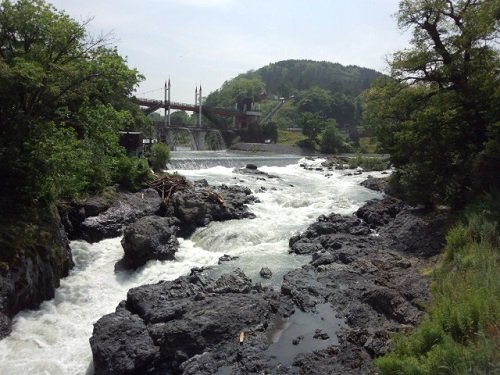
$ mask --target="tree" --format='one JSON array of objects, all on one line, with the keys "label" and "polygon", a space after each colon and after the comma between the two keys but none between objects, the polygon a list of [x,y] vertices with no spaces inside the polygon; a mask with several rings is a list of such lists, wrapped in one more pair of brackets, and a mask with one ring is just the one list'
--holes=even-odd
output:
[{"label": "tree", "polygon": [[300,115],[300,119],[299,123],[302,128],[302,132],[307,138],[307,145],[310,147],[315,148],[318,143],[320,134],[326,126],[326,120],[322,118],[317,114],[312,113],[308,112],[305,112]]},{"label": "tree", "polygon": [[300,93],[300,98],[298,102],[298,109],[303,112],[309,112],[317,114],[322,117],[328,117],[331,115],[331,111],[332,97],[328,91],[317,87],[313,87]]},{"label": "tree", "polygon": [[142,77],[136,70],[128,68],[125,61],[114,48],[107,47],[107,37],[92,38],[85,30],[86,23],[79,23],[41,0],[21,0],[14,2],[3,0],[0,4],[0,122],[0,206],[5,212],[16,211],[24,207],[40,206],[44,207],[58,198],[70,199],[85,192],[97,191],[111,181],[117,160],[124,154],[118,144],[118,129],[132,129],[138,122],[148,123],[128,98]]},{"label": "tree", "polygon": [[407,198],[416,203],[445,203],[458,207],[483,191],[500,187],[500,181],[496,170],[499,164],[498,148],[500,144],[499,108],[500,96],[500,61],[498,47],[500,4],[499,0],[405,0],[400,3],[398,18],[400,27],[413,29],[412,48],[397,52],[390,63],[392,79],[377,84],[364,97],[366,105],[365,122],[376,129],[381,144],[391,155],[392,162],[398,169],[394,180]]},{"label": "tree", "polygon": [[338,129],[337,124],[335,120],[332,119],[327,121],[326,125],[321,138],[320,147],[322,153],[332,154],[344,151],[344,140]]},{"label": "tree", "polygon": [[240,104],[247,100],[258,102],[260,100],[260,96],[264,90],[264,84],[260,78],[255,78],[235,77],[237,78],[225,82],[220,89],[208,95],[206,105],[210,106],[230,108],[234,108],[236,103]]}]

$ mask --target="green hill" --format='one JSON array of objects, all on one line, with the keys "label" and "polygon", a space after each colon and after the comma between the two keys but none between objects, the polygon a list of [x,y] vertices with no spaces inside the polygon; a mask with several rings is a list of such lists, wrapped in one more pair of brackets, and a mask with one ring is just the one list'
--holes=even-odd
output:
[{"label": "green hill", "polygon": [[360,94],[370,86],[372,82],[383,74],[371,69],[354,66],[344,66],[340,64],[323,61],[301,60],[284,60],[239,75],[223,84],[221,88],[211,93],[207,98],[206,105],[211,106],[234,108],[235,104],[241,105],[253,103],[264,114],[261,118],[261,125],[272,123],[280,130],[291,128],[304,128],[304,114],[312,114],[322,121],[333,121],[344,135],[356,139],[361,120],[362,110]]}]

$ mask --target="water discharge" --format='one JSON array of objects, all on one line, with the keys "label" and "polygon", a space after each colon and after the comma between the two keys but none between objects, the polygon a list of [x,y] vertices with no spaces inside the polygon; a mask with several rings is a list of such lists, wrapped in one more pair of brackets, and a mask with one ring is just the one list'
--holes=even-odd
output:
[{"label": "water discharge", "polygon": [[[307,262],[309,257],[288,255],[288,239],[294,234],[303,230],[320,215],[331,213],[351,214],[366,200],[380,195],[358,185],[368,175],[349,176],[341,171],[322,172],[305,170],[298,165],[300,157],[293,155],[258,155],[218,153],[208,157],[202,153],[187,153],[179,155],[174,154],[173,167],[190,179],[205,179],[211,184],[240,184],[250,187],[260,201],[251,207],[257,218],[215,223],[198,229],[190,239],[180,240],[180,248],[174,261],[151,261],[135,272],[114,272],[114,265],[123,254],[119,238],[107,239],[95,244],[78,241],[71,242],[75,265],[70,275],[61,282],[54,299],[44,302],[37,311],[24,311],[16,315],[12,335],[0,342],[0,374],[92,374],[91,353],[88,340],[92,332],[92,324],[103,315],[114,311],[117,304],[126,297],[127,290],[132,287],[161,280],[171,280],[188,273],[192,267],[215,266],[211,272],[216,275],[238,266],[255,281],[279,284],[284,273]],[[249,162],[257,164],[260,170],[277,177],[273,178],[235,173],[233,168],[243,166]],[[269,267],[273,273],[272,280],[264,280],[257,274],[263,265]],[[240,257],[236,260],[217,265],[218,259],[224,254]]]}]

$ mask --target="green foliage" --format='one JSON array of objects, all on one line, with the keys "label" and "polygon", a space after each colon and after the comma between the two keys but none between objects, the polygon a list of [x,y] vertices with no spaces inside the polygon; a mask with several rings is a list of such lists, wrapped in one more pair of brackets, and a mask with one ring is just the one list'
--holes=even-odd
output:
[{"label": "green foliage", "polygon": [[3,0],[0,4],[0,116],[2,123],[0,130],[0,207],[7,212],[17,212],[33,206],[48,207],[55,199],[73,199],[84,194],[97,192],[113,181],[113,167],[122,156],[122,150],[118,143],[118,130],[130,130],[137,126],[146,127],[149,123],[137,107],[128,98],[136,85],[142,78],[136,70],[128,68],[125,61],[114,48],[108,48],[106,39],[88,37],[84,23],[77,23],[67,15],[41,0],[21,0],[14,2]]},{"label": "green foliage", "polygon": [[325,127],[326,125],[325,120],[315,113],[306,112],[301,114],[299,124],[302,129],[303,134],[308,138],[310,144],[314,145],[318,143],[319,136]]},{"label": "green foliage", "polygon": [[[395,338],[393,353],[375,360],[382,374],[475,374],[496,373],[500,367],[500,357],[498,353],[500,310],[500,280],[497,275],[500,270],[500,247],[498,221],[491,221],[486,213],[478,209],[479,205],[469,207],[464,223],[459,223],[448,232],[447,241],[443,262],[434,272],[433,301],[428,310],[428,317],[408,336],[400,335]],[[498,219],[500,211],[495,211],[496,219]]]},{"label": "green foliage", "polygon": [[328,120],[322,135],[320,143],[320,149],[322,153],[332,154],[344,151],[346,148],[345,142],[342,136],[339,131],[335,120]]},{"label": "green foliage", "polygon": [[500,146],[500,111],[498,104],[500,97],[500,57],[498,49],[492,41],[499,35],[500,20],[494,15],[499,13],[500,5],[498,1],[477,0],[472,3],[468,1],[402,0],[398,16],[400,27],[413,29],[413,48],[396,53],[391,61],[392,79],[383,79],[364,95],[365,106],[364,123],[376,130],[379,142],[385,152],[390,153],[392,162],[399,170],[392,178],[405,198],[413,203],[444,204],[460,207],[485,191],[500,187],[500,177],[496,171],[500,162],[498,150]]},{"label": "green foliage", "polygon": [[342,66],[341,64],[322,61],[300,60],[286,60],[270,64],[255,71],[247,73],[248,76],[259,76],[265,84],[268,93],[274,93],[280,96],[288,97],[298,92],[309,89],[315,86],[330,92],[337,92],[351,96],[356,96],[368,88],[373,80],[381,75],[380,73],[370,69],[353,66]]},{"label": "green foliage", "polygon": [[376,157],[368,157],[359,155],[354,158],[349,159],[349,168],[354,169],[360,167],[367,171],[382,171],[387,169],[391,166],[389,162],[386,158]]},{"label": "green foliage", "polygon": [[162,143],[155,143],[151,148],[151,154],[150,158],[151,164],[153,171],[157,172],[162,170],[166,168],[166,165],[170,159],[170,149],[166,144]]},{"label": "green foliage", "polygon": [[146,187],[147,187],[147,182],[153,178],[147,160],[143,158],[131,157],[124,155],[116,160],[116,164],[113,169],[114,173],[113,180],[117,182],[120,187],[134,192]]},{"label": "green foliage", "polygon": [[297,144],[305,139],[305,137],[302,133],[290,131],[281,130],[277,130],[277,143],[282,144]]},{"label": "green foliage", "polygon": [[[355,129],[360,123],[362,108],[358,97],[361,92],[370,86],[371,82],[382,74],[372,70],[351,66],[345,67],[339,64],[304,60],[287,60],[268,65],[257,70],[242,74],[232,80],[225,82],[221,89],[210,94],[207,98],[206,105],[233,108],[236,102],[241,109],[241,103],[248,100],[258,102],[264,115],[268,113],[279,103],[278,98],[288,99],[273,116],[272,121],[276,123],[279,129],[296,127],[302,113],[307,112],[313,113],[325,119],[334,119],[342,129]],[[263,93],[267,94],[267,99],[261,99]]]},{"label": "green foliage", "polygon": [[260,101],[260,97],[264,90],[264,84],[261,79],[255,77],[247,78],[240,76],[225,82],[220,89],[213,92],[208,95],[206,101],[206,105],[215,107],[234,108],[236,103],[242,103],[248,99],[256,102]]}]

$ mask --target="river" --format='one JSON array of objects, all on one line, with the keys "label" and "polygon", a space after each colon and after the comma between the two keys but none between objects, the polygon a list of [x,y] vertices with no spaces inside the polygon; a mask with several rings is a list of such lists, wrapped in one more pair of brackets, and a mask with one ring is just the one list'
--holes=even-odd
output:
[{"label": "river", "polygon": [[[71,242],[75,266],[56,291],[54,299],[42,303],[39,309],[20,312],[15,318],[12,335],[0,342],[0,375],[37,374],[93,374],[92,357],[88,340],[92,333],[93,323],[105,314],[113,312],[118,303],[125,298],[128,289],[143,284],[172,279],[187,274],[192,267],[211,266],[213,275],[238,267],[254,280],[278,285],[284,273],[307,262],[309,257],[288,255],[288,239],[294,234],[303,230],[320,215],[330,213],[351,214],[367,200],[381,195],[358,185],[368,174],[348,176],[346,171],[331,171],[325,172],[306,170],[298,165],[304,162],[313,163],[295,155],[283,155],[225,152],[173,152],[170,167],[192,180],[205,179],[211,184],[238,184],[248,186],[261,202],[250,206],[257,218],[214,223],[199,229],[188,239],[180,239],[180,248],[174,261],[151,261],[135,272],[114,272],[114,264],[122,257],[121,238],[106,239],[93,245],[81,240]],[[249,163],[256,164],[261,170],[279,178],[262,179],[257,176],[234,173],[234,169],[242,167]],[[273,271],[273,279],[264,281],[258,274],[262,266],[268,266]],[[217,265],[219,257],[225,254],[240,257],[236,260]]]}]

